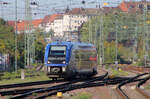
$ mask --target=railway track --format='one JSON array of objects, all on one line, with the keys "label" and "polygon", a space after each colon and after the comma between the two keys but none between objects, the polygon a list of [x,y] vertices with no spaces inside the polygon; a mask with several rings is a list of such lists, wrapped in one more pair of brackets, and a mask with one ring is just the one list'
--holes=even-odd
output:
[{"label": "railway track", "polygon": [[64,80],[60,80],[54,81],[50,80],[46,80],[44,81],[40,81],[32,82],[24,83],[14,84],[0,85],[0,95],[2,96],[11,95],[22,94],[22,93],[34,90],[42,89],[41,88],[40,86],[47,84],[59,83],[64,82]]},{"label": "railway track", "polygon": [[[139,83],[137,85],[136,90],[141,94],[144,96],[145,96],[146,99],[150,99],[149,96],[150,95],[148,95],[142,91],[141,90],[139,87],[140,87],[140,85],[144,84],[146,81],[150,79],[150,78],[149,74],[150,74],[150,73],[143,73],[144,74],[140,74],[132,78],[122,82],[117,86],[116,90],[118,94],[119,94],[122,99],[131,99],[127,93],[123,90],[120,88],[123,86],[127,85],[127,84],[139,81]],[[147,75],[149,76],[143,78],[142,79],[140,77]],[[136,78],[140,78],[139,80]]]},{"label": "railway track", "polygon": [[[13,97],[12,99],[18,99],[29,96],[30,95],[32,95],[32,93],[44,93],[49,91],[58,90],[63,88],[67,88],[68,86],[72,86],[73,83],[77,83],[82,81],[80,80],[76,80],[72,81],[66,82],[62,84],[59,84],[55,86],[44,88],[43,88],[37,90],[33,90],[25,93],[18,96]],[[104,78],[107,74],[105,74],[105,75],[97,77],[92,78],[92,82],[93,81],[95,80],[99,80]],[[90,83],[91,81],[91,80],[88,80]],[[81,80],[84,81],[85,81],[85,80]],[[5,91],[5,93],[6,93],[6,92]],[[30,97],[30,99],[31,99],[31,98]],[[87,81],[87,80],[86,80],[86,81]]]},{"label": "railway track", "polygon": [[[122,77],[117,77],[112,79],[104,78],[105,77],[108,75],[106,73],[105,75],[93,78],[91,80],[87,80],[79,83],[78,81],[70,82],[59,85],[58,85],[51,87],[45,88],[47,89],[42,89],[29,92],[25,93],[21,95],[10,98],[11,99],[18,99],[22,98],[29,99],[43,99],[49,96],[54,95],[58,92],[61,91],[59,92],[64,92],[73,90],[83,88],[92,87],[99,86],[103,86],[107,84],[109,85],[110,84],[116,84],[129,79],[130,78],[125,77],[121,78]],[[31,96],[34,92],[34,94],[37,93],[38,93],[38,96],[34,97],[36,96]]]},{"label": "railway track", "polygon": [[[107,79],[109,78],[103,79],[99,80],[101,79],[95,79],[81,83],[82,84],[73,84],[70,86],[63,89],[56,90],[51,92],[49,92],[44,95],[33,98],[35,99],[43,99],[49,96],[54,95],[58,92],[64,92],[73,90],[83,88],[92,87],[103,86],[107,84],[108,85],[112,85],[117,84],[121,82],[126,81],[129,79],[133,79],[132,78],[124,77],[115,77],[117,78]],[[139,81],[144,79],[138,79],[136,80],[132,80],[135,81]]]},{"label": "railway track", "polygon": [[[29,88],[34,85],[39,85],[39,83],[39,82],[37,82],[27,83],[21,84],[7,85],[0,86],[0,90],[1,90],[5,87],[4,86],[8,88],[13,90],[8,90],[0,91],[0,93],[2,96],[6,96],[10,95],[14,96],[9,99],[43,99],[50,96],[58,94],[56,93],[59,92],[65,92],[73,90],[82,88],[95,87],[109,85],[114,85],[119,84],[117,88],[118,89],[116,89],[120,96],[123,96],[122,99],[130,99],[126,93],[121,89],[121,87],[129,83],[138,82],[142,81],[141,82],[139,86],[137,86],[137,91],[138,89],[141,90],[138,87],[148,80],[150,79],[150,76],[145,77],[141,78],[141,76],[148,75],[149,73],[138,74],[137,76],[131,77],[118,77],[110,78],[108,77],[108,73],[105,74],[100,76],[93,77],[89,80],[90,79],[77,79],[72,81],[68,81],[66,82],[61,80],[59,81],[52,81],[50,80],[46,83],[46,81],[45,81],[40,82],[41,83],[45,84],[43,83],[49,84],[47,87]],[[22,89],[19,88],[23,86],[28,87],[30,87],[25,89],[24,88]],[[13,89],[13,88],[17,88],[18,89]],[[53,84],[54,83],[56,84]]]},{"label": "railway track", "polygon": [[20,87],[31,86],[36,85],[47,84],[54,83],[63,82],[65,80],[59,80],[55,81],[51,80],[47,80],[43,81],[39,81],[33,82],[22,83],[14,84],[0,85],[0,89],[13,88]]},{"label": "railway track", "polygon": [[149,76],[147,77],[142,81],[137,84],[136,89],[137,91],[143,95],[146,99],[150,99],[150,95],[146,93],[144,93],[146,92],[139,87],[144,84],[144,83],[150,79],[150,76]]},{"label": "railway track", "polygon": [[147,67],[137,66],[123,65],[122,65],[118,67],[126,71],[129,71],[135,73],[139,73],[150,72],[150,68]]}]

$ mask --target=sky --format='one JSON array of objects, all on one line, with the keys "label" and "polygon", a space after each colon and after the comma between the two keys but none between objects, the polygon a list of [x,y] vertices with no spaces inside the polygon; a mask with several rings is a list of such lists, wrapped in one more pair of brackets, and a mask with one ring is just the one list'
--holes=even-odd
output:
[{"label": "sky", "polygon": [[[71,8],[77,8],[81,7],[86,8],[96,8],[96,5],[100,4],[102,8],[103,3],[108,3],[108,6],[116,6],[121,2],[124,0],[84,0],[85,1],[85,4],[80,3],[83,1],[83,0],[30,0],[30,2],[35,2],[39,5],[37,7],[33,6],[31,7],[32,11],[32,19],[38,19],[42,18],[46,15],[52,14],[55,13],[59,13],[63,12],[65,8],[67,8],[68,5],[70,9]],[[0,17],[4,18],[6,20],[15,20],[16,16],[15,11],[15,0],[0,0]],[[25,17],[25,1],[27,0],[17,0],[17,18],[19,21],[19,19],[23,20],[25,19],[24,15]],[[10,4],[6,5],[3,5],[2,2],[7,2]],[[125,0],[128,1],[130,0]],[[140,0],[136,0],[138,1]]]}]

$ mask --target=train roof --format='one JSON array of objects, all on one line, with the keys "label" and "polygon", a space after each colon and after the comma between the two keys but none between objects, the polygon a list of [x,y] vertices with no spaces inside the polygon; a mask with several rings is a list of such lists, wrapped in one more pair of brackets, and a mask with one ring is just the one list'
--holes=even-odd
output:
[{"label": "train roof", "polygon": [[80,42],[75,42],[61,41],[56,41],[58,42],[54,42],[47,44],[50,45],[65,45],[70,46],[74,45],[79,46],[94,46],[94,45],[90,43]]}]

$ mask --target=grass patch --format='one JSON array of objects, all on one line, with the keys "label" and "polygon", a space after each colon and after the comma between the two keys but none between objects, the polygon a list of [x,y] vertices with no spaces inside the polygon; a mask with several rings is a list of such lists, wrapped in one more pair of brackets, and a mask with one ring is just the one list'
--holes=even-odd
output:
[{"label": "grass patch", "polygon": [[150,85],[149,85],[145,88],[148,89],[150,90]]},{"label": "grass patch", "polygon": [[90,99],[92,96],[92,94],[85,92],[83,92],[81,93],[76,96],[74,96],[71,98],[69,99]]},{"label": "grass patch", "polygon": [[127,76],[128,74],[129,73],[120,69],[118,70],[112,69],[112,75],[115,76]]},{"label": "grass patch", "polygon": [[105,66],[105,69],[109,69],[109,65],[107,63]]},{"label": "grass patch", "polygon": [[36,81],[49,80],[49,78],[45,75],[47,74],[45,74],[41,72],[40,74],[39,72],[39,76],[27,77],[26,76],[24,80],[23,80],[20,78],[15,78],[6,80],[5,78],[3,81],[3,78],[0,82],[0,85],[11,84],[20,83],[31,82]]}]

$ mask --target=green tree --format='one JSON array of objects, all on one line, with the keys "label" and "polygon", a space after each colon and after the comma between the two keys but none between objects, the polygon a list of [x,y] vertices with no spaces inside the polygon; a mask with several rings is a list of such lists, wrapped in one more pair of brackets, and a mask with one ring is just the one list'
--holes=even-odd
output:
[{"label": "green tree", "polygon": [[0,19],[0,53],[5,54],[9,54],[10,58],[10,64],[12,68],[14,66],[12,66],[14,63],[14,48],[15,50],[14,41],[14,36],[13,27],[12,27],[6,24],[8,23],[2,19]]},{"label": "green tree", "polygon": [[43,64],[44,56],[45,48],[46,44],[44,36],[45,36],[43,32],[39,29],[38,28],[35,32],[36,39],[35,42],[35,58],[37,61],[41,61]]},{"label": "green tree", "polygon": [[[143,14],[139,13],[135,14],[136,13],[125,13],[118,10],[115,10],[111,12],[103,15],[99,13],[100,16],[95,17],[91,18],[88,22],[85,23],[81,29],[80,33],[81,37],[81,41],[88,42],[89,42],[89,38],[92,38],[92,43],[96,45],[98,50],[98,53],[100,53],[99,48],[100,41],[100,37],[103,33],[104,47],[105,61],[107,62],[111,62],[114,60],[115,54],[114,55],[115,46],[114,42],[111,42],[116,40],[116,35],[117,33],[118,44],[118,48],[117,46],[118,52],[118,58],[120,62],[124,60],[121,59],[127,60],[131,59],[135,56],[131,53],[133,52],[133,48],[132,48],[135,42],[136,39],[137,41],[138,42],[142,42],[137,38],[140,36],[143,38],[144,31]],[[142,47],[137,49],[138,54],[143,55]],[[90,25],[92,27],[89,27],[89,23]],[[89,34],[89,30],[91,31]],[[95,41],[96,39],[96,43]],[[139,44],[141,43],[137,43]],[[136,45],[138,46],[140,45]]]}]

